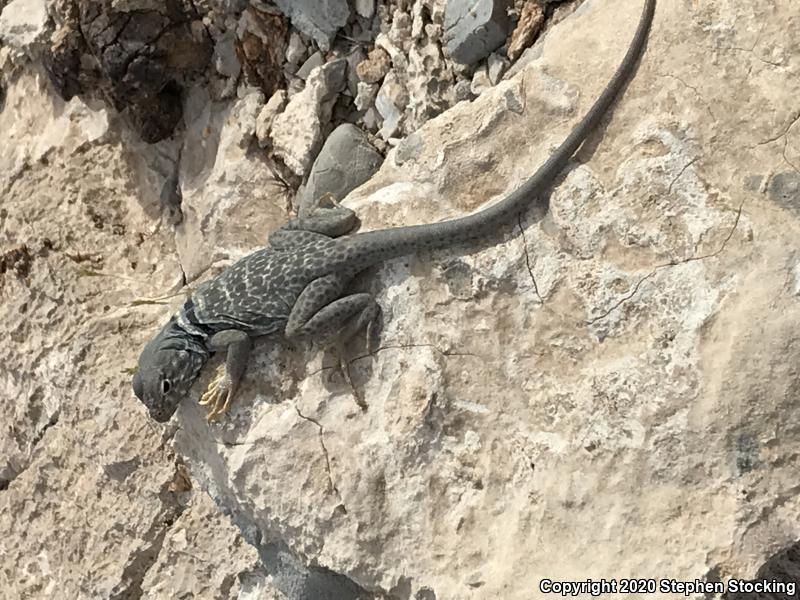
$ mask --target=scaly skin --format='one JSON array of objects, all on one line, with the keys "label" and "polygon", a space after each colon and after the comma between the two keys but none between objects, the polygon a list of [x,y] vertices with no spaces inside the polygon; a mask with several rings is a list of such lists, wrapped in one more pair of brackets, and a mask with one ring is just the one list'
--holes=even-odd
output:
[{"label": "scaly skin", "polygon": [[270,236],[269,245],[241,259],[199,288],[163,329],[144,347],[133,383],[134,392],[158,422],[168,420],[193,383],[212,351],[227,349],[225,364],[200,401],[212,407],[208,419],[217,418],[227,410],[246,369],[252,337],[281,333],[290,338],[301,338],[339,346],[358,332],[369,328],[380,310],[374,299],[366,293],[342,295],[354,275],[376,264],[400,256],[481,239],[504,224],[509,223],[550,186],[608,110],[630,76],[646,44],[657,0],[645,0],[638,28],[622,62],[601,95],[556,151],[523,185],[501,201],[475,214],[435,224],[401,227],[345,236],[358,221],[351,210],[338,206],[313,208],[310,213],[291,220]]}]

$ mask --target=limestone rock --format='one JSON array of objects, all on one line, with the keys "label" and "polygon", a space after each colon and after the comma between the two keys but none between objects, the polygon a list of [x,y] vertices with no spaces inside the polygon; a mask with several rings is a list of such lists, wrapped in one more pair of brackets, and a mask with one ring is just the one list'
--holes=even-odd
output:
[{"label": "limestone rock", "polygon": [[[796,577],[800,542],[796,324],[800,318],[800,190],[797,100],[800,90],[794,3],[661,2],[647,51],[614,111],[543,198],[481,243],[391,260],[353,282],[353,291],[373,292],[384,312],[372,353],[356,338],[346,354],[354,386],[369,404],[362,412],[329,353],[275,338],[256,342],[247,376],[226,420],[209,426],[196,400],[223,357],[213,358],[169,425],[153,424],[130,390],[130,371],[142,346],[205,276],[257,247],[287,217],[289,202],[270,174],[267,154],[251,142],[262,100],[247,87],[221,100],[202,77],[182,85],[184,132],[155,144],[133,143],[111,110],[83,96],[66,101],[52,95],[36,64],[9,63],[9,47],[0,48],[0,78],[7,95],[0,107],[0,231],[0,391],[0,588],[8,598],[195,598],[291,600],[314,598],[446,600],[537,597],[539,578],[668,577],[683,581]],[[471,213],[516,189],[566,136],[614,72],[641,9],[641,0],[586,2],[550,28],[547,38],[495,86],[424,123],[392,150],[378,172],[346,198],[366,229],[434,222]],[[158,213],[159,180],[139,174],[179,157],[184,221],[174,229]],[[407,74],[412,48],[431,39],[389,40],[407,64],[393,67],[401,125],[414,101]],[[412,34],[435,35],[434,0],[408,2]],[[242,3],[195,0],[214,43],[226,19],[210,14]],[[97,63],[64,82],[73,87],[90,84]],[[387,24],[397,5],[378,4],[377,25]],[[461,88],[475,68],[452,71]],[[382,123],[373,106],[363,115],[373,127]]]},{"label": "limestone rock", "polygon": [[287,93],[283,90],[279,90],[273,95],[259,113],[256,122],[256,127],[255,131],[259,144],[262,148],[267,146],[270,140],[270,134],[273,122],[275,118],[284,108],[287,102]]},{"label": "limestone rock", "polygon": [[282,66],[287,44],[288,24],[282,16],[266,10],[261,10],[256,6],[249,6],[241,15],[237,28],[237,54],[244,70],[248,85],[258,86],[268,97],[283,86]]},{"label": "limestone rock", "polygon": [[381,137],[386,140],[394,136],[398,129],[403,116],[403,112],[408,103],[409,99],[407,90],[400,81],[395,72],[391,71],[385,79],[379,90],[375,100],[375,106],[383,121],[383,125],[380,132]]},{"label": "limestone rock", "polygon": [[276,4],[291,21],[294,26],[305,34],[313,38],[324,52],[328,50],[335,34],[347,21],[350,13],[347,0],[276,0]]},{"label": "limestone rock", "polygon": [[290,99],[284,111],[274,119],[271,136],[275,155],[279,158],[295,173],[301,176],[307,173],[315,157],[322,145],[322,126],[328,122],[333,101],[346,84],[346,59],[335,60],[313,70],[306,83],[305,88]]},{"label": "limestone rock", "polygon": [[46,0],[13,0],[4,8],[0,7],[0,43],[20,51],[28,53],[32,52],[32,46],[43,43],[48,33],[48,17]]},{"label": "limestone rock", "polygon": [[508,0],[447,0],[444,27],[448,53],[455,60],[463,64],[472,64],[480,60],[502,45],[508,34],[510,25],[508,11],[512,3]]}]

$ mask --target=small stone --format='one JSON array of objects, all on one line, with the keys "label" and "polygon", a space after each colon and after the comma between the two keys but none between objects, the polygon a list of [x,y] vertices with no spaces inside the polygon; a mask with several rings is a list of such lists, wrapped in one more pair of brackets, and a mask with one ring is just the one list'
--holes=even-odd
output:
[{"label": "small stone", "polygon": [[227,78],[238,77],[241,71],[241,64],[236,55],[234,39],[234,35],[230,33],[218,40],[214,47],[212,58],[215,69],[220,75]]},{"label": "small stone", "polygon": [[369,19],[374,15],[375,9],[375,0],[354,0],[354,7],[357,14],[362,17]]},{"label": "small stone", "polygon": [[488,72],[489,79],[492,85],[497,85],[510,65],[509,61],[497,53],[492,53],[487,60]]},{"label": "small stone", "polygon": [[370,83],[378,83],[384,78],[391,68],[391,59],[388,53],[382,48],[376,47],[371,50],[366,59],[362,61],[357,65],[356,70],[358,76],[363,82]]},{"label": "small stone", "polygon": [[307,53],[307,49],[301,37],[298,33],[293,31],[290,36],[285,55],[287,62],[294,65],[299,65]]},{"label": "small stone", "polygon": [[518,23],[511,36],[507,51],[507,56],[512,60],[516,60],[526,48],[530,46],[536,39],[542,27],[545,17],[543,8],[538,2],[531,0],[527,0],[524,5],[521,11]]},{"label": "small stone", "polygon": [[364,111],[373,106],[377,94],[380,87],[379,84],[369,84],[361,81],[358,85],[357,94],[354,101],[356,108],[361,111]]},{"label": "small stone", "polygon": [[471,100],[475,97],[471,90],[471,80],[459,80],[454,87],[455,98],[457,103],[458,102]]},{"label": "small stone", "polygon": [[306,81],[312,70],[324,64],[324,58],[321,52],[317,51],[308,58],[297,71],[296,76]]},{"label": "small stone", "polygon": [[338,201],[341,200],[354,189],[369,179],[378,169],[383,161],[383,157],[370,143],[365,133],[351,124],[343,124],[336,128],[328,137],[314,163],[301,199],[301,206],[306,206],[328,192]]},{"label": "small stone", "polygon": [[487,67],[483,66],[475,72],[470,85],[470,90],[473,95],[478,96],[484,91],[492,87]]},{"label": "small stone", "polygon": [[509,32],[510,22],[508,11],[513,3],[511,0],[447,0],[444,23],[446,48],[453,60],[463,64],[472,64],[486,57],[493,51],[503,45]]},{"label": "small stone", "polygon": [[347,84],[351,96],[355,97],[358,93],[359,77],[357,72],[357,68],[360,63],[366,59],[366,55],[364,51],[360,46],[356,46],[346,57],[348,67]]},{"label": "small stone", "polygon": [[269,142],[269,136],[274,119],[285,107],[289,96],[285,90],[278,90],[273,95],[259,113],[256,120],[256,128],[255,132],[258,140],[259,146],[263,148],[267,146]]},{"label": "small stone", "polygon": [[375,132],[380,128],[382,124],[382,120],[379,113],[375,107],[372,107],[367,110],[362,118],[362,122],[364,126],[368,131]]},{"label": "small stone", "polygon": [[399,130],[400,122],[403,116],[403,112],[407,105],[409,99],[407,90],[394,71],[390,71],[386,77],[376,97],[375,106],[383,120],[383,124],[379,134],[386,140],[391,137]]}]

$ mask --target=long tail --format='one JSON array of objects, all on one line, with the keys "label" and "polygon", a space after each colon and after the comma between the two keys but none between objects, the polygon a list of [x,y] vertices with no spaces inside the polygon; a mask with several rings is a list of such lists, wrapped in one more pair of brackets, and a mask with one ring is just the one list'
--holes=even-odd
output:
[{"label": "long tail", "polygon": [[546,162],[521,186],[502,200],[474,214],[437,223],[393,228],[357,234],[341,240],[347,242],[342,264],[364,268],[388,259],[413,253],[417,251],[447,247],[459,243],[480,239],[517,215],[533,200],[549,187],[573,155],[607,112],[616,97],[632,73],[635,65],[642,52],[649,33],[656,5],[656,0],[645,0],[643,11],[635,34],[625,56],[607,86],[583,118]]}]

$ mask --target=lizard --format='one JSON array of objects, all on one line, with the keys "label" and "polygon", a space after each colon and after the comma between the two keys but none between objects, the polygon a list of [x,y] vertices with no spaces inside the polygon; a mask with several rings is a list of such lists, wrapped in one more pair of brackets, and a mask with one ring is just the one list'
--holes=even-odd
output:
[{"label": "lizard", "polygon": [[207,418],[212,421],[227,411],[247,368],[253,337],[282,334],[288,339],[307,339],[337,348],[364,330],[368,336],[380,310],[376,300],[368,293],[346,293],[347,286],[356,275],[370,267],[401,256],[464,244],[482,239],[519,215],[531,201],[546,192],[609,109],[630,77],[644,49],[654,16],[656,0],[646,0],[634,35],[623,58],[611,79],[583,117],[545,162],[522,185],[501,200],[477,212],[441,222],[351,233],[358,220],[353,211],[336,203],[326,207],[321,200],[270,234],[267,245],[241,258],[212,279],[199,286],[167,324],[143,347],[132,382],[134,392],[156,422],[168,421],[214,351],[226,351],[225,360],[199,402],[211,407]]}]

